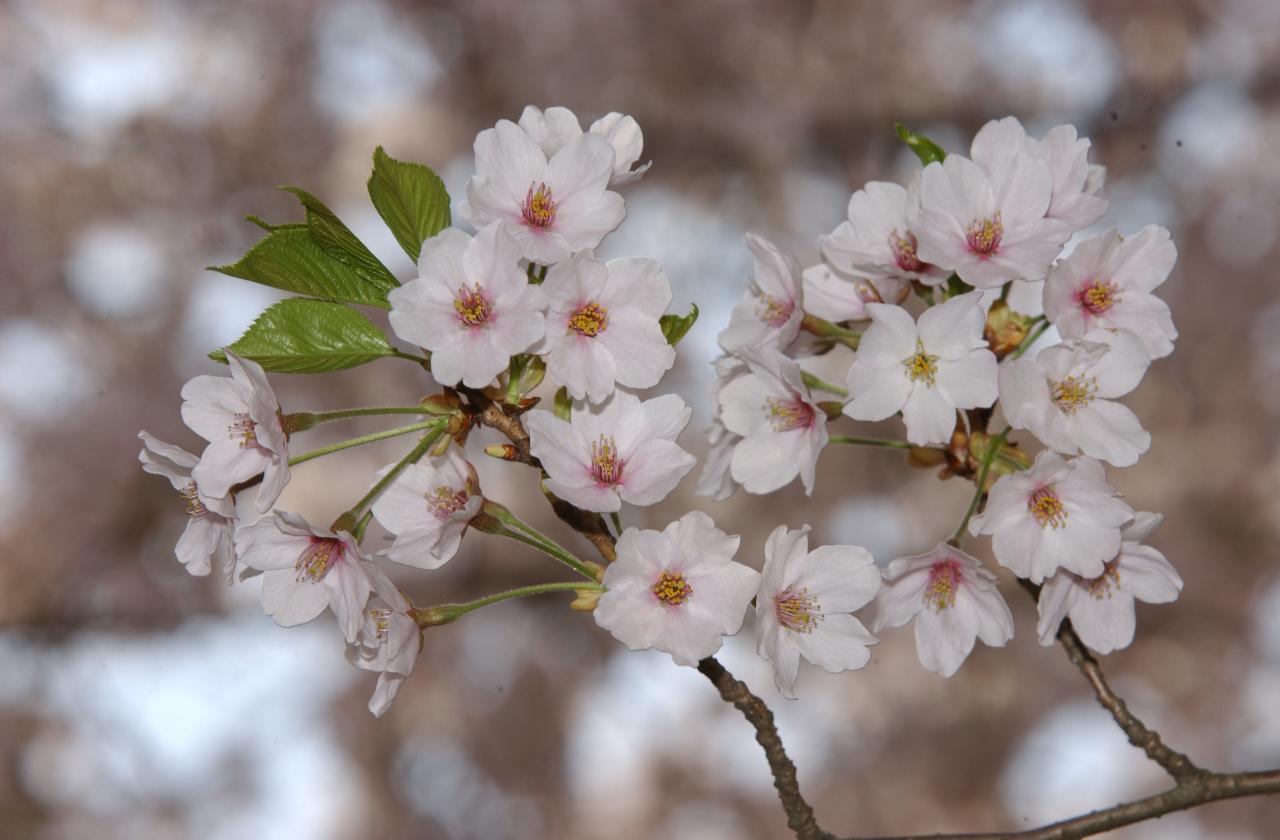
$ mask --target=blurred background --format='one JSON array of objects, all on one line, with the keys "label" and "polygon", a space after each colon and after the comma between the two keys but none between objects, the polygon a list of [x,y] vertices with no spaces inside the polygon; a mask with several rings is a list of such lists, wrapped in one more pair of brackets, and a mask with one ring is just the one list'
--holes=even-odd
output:
[{"label": "blurred background", "polygon": [[[1169,226],[1181,257],[1163,292],[1181,333],[1176,354],[1156,364],[1130,402],[1155,439],[1139,466],[1110,473],[1134,507],[1166,513],[1155,540],[1187,581],[1177,604],[1140,608],[1138,641],[1105,661],[1117,689],[1175,746],[1219,770],[1280,765],[1280,288],[1272,268],[1280,254],[1280,6],[1271,0],[692,3],[298,0],[271,2],[9,0],[0,4],[0,733],[0,836],[7,838],[680,838],[751,840],[787,836],[765,761],[746,724],[698,674],[657,653],[628,653],[562,599],[505,603],[429,633],[417,670],[383,720],[365,711],[373,678],[348,666],[332,620],[285,632],[261,615],[254,586],[188,577],[171,553],[186,519],[180,499],[136,464],[138,428],[200,451],[178,416],[180,384],[215,368],[203,354],[234,339],[279,293],[202,269],[235,260],[259,235],[244,213],[284,222],[302,215],[278,184],[299,184],[325,200],[402,278],[414,273],[364,194],[374,146],[438,169],[456,201],[471,170],[473,135],[528,104],[570,106],[587,122],[612,109],[639,119],[652,172],[624,191],[629,217],[603,250],[660,259],[674,285],[678,312],[696,300],[703,314],[665,382],[696,409],[684,446],[703,455],[714,340],[743,289],[746,229],[776,238],[809,263],[863,181],[907,178],[917,165],[892,134],[900,119],[958,151],[985,120],[1015,113],[1034,132],[1074,122],[1108,168],[1109,227]],[[942,680],[918,665],[909,628],[886,632],[867,670],[832,677],[806,664],[795,703],[779,698],[748,630],[727,645],[721,660],[769,701],[823,826],[842,835],[1017,829],[1159,790],[1165,779],[1126,742],[1061,652],[1035,643],[1034,605],[1004,576],[1018,635],[1005,651],[979,647],[954,679]],[[625,511],[626,525],[658,527],[695,507],[744,539],[740,559],[759,568],[764,537],[778,523],[814,525],[816,541],[862,543],[881,561],[933,547],[959,520],[970,486],[908,469],[894,453],[833,448],[824,454],[812,501],[796,485],[768,498],[740,494],[722,505],[692,496],[693,475],[660,506]],[[398,576],[420,603],[462,599],[559,575],[549,558],[475,534],[444,570]],[[287,411],[412,401],[434,387],[422,372],[394,358],[326,378],[272,377]],[[297,467],[281,506],[325,523],[363,492],[373,471],[408,447],[392,440]],[[1253,799],[1212,806],[1112,835],[1169,840],[1275,838],[1280,802]],[[483,488],[587,557],[589,548],[548,515],[530,470],[481,461]],[[304,448],[391,425],[369,420],[308,433]],[[850,433],[901,434],[845,421]]]}]

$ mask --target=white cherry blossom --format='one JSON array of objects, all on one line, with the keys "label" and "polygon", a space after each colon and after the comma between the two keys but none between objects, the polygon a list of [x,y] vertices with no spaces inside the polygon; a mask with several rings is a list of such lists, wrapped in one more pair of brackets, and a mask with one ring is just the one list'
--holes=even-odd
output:
[{"label": "white cherry blossom", "polygon": [[1154,290],[1166,280],[1176,261],[1176,250],[1166,229],[1152,225],[1129,237],[1122,237],[1115,229],[1080,242],[1069,257],[1056,263],[1049,273],[1044,287],[1044,307],[1046,315],[1064,337],[1081,337],[1098,328],[1128,329],[1140,337],[1152,359],[1162,358],[1172,353],[1177,334],[1168,305],[1154,294]]},{"label": "white cherry blossom", "polygon": [[143,430],[138,435],[144,447],[138,454],[144,471],[167,479],[185,502],[189,520],[175,547],[176,557],[193,576],[206,576],[216,565],[229,575],[233,573],[235,561],[233,542],[235,522],[235,504],[230,496],[216,498],[205,495],[191,476],[191,471],[198,463],[199,458],[175,445],[163,442]]},{"label": "white cherry blossom", "polygon": [[803,290],[801,269],[794,259],[763,238],[753,234],[746,234],[744,241],[752,256],[753,270],[744,299],[734,308],[728,327],[720,333],[717,341],[726,353],[769,348],[784,350],[798,337],[803,317]]},{"label": "white cherry blossom", "polygon": [[[469,524],[481,510],[483,502],[475,469],[465,458],[460,447],[450,446],[442,456],[428,456],[425,463],[409,464],[379,496],[372,505],[373,515],[382,526],[396,536],[392,546],[380,553],[395,562],[424,569],[437,569],[453,557]],[[397,465],[391,463],[376,474],[374,484]]]},{"label": "white cherry blossom", "polygon": [[1089,579],[1103,574],[1104,564],[1118,553],[1121,541],[1121,526],[1132,518],[1133,512],[1107,481],[1103,466],[1094,459],[1083,456],[1067,461],[1051,449],[1039,453],[1031,469],[1002,477],[991,488],[984,511],[968,523],[972,535],[993,535],[993,550],[998,561],[1019,576],[1038,584],[1061,568]]},{"label": "white cherry blossom", "polygon": [[618,512],[623,501],[640,506],[651,505],[663,499],[696,464],[696,459],[674,442],[688,422],[692,412],[677,395],[668,394],[641,402],[634,394],[618,390],[604,405],[594,408],[578,403],[573,406],[570,423],[559,419],[551,411],[535,410],[524,416],[532,454],[539,459],[549,477],[544,484],[552,493],[579,507],[596,512]]},{"label": "white cherry blossom", "polygon": [[731,461],[731,477],[751,493],[769,493],[800,477],[807,494],[812,494],[819,455],[828,442],[825,413],[811,396],[796,362],[775,350],[767,350],[757,353],[743,352],[742,357],[749,371],[725,385],[719,395],[720,419],[728,431],[743,438],[735,447]]},{"label": "white cherry blossom", "polygon": [[1135,599],[1150,603],[1167,603],[1176,600],[1183,586],[1182,578],[1161,552],[1142,543],[1163,521],[1162,515],[1140,511],[1122,531],[1122,543],[1118,555],[1107,563],[1102,575],[1087,579],[1062,570],[1045,583],[1040,592],[1038,632],[1041,645],[1052,645],[1062,620],[1069,617],[1073,628],[1085,644],[1103,655],[1126,647],[1132,642],[1135,631]]},{"label": "white cherry blossom", "polygon": [[365,618],[364,612],[371,586],[368,568],[370,561],[362,555],[351,534],[312,527],[298,514],[276,510],[252,524],[238,527],[235,539],[238,559],[248,567],[262,571],[261,602],[265,612],[281,626],[289,627],[312,621],[327,608],[331,608],[347,641],[351,643],[356,640]]},{"label": "white cherry blossom", "polygon": [[917,323],[904,308],[888,304],[867,304],[873,323],[865,330],[848,377],[849,400],[843,412],[856,420],[881,421],[901,410],[910,442],[919,445],[948,442],[956,424],[956,410],[991,406],[997,398],[998,365],[983,336],[984,317],[979,291],[954,297],[923,312]]},{"label": "white cherry blossom", "polygon": [[973,139],[970,151],[972,160],[994,177],[1005,169],[1014,165],[1013,158],[1020,152],[1027,152],[1046,163],[1052,175],[1052,195],[1046,217],[1062,222],[1072,230],[1080,230],[1094,223],[1106,212],[1108,202],[1099,195],[1105,175],[1104,167],[1091,167],[1087,158],[1092,143],[1086,138],[1080,138],[1074,126],[1060,125],[1053,128],[1039,141],[1031,138],[1017,119],[1013,116],[987,122]]},{"label": "white cherry blossom", "polygon": [[1045,217],[1052,197],[1053,177],[1047,163],[1022,150],[997,172],[990,173],[968,158],[953,154],[923,170],[919,209],[909,214],[909,222],[918,239],[917,256],[922,260],[954,271],[967,283],[979,289],[995,288],[1013,279],[1040,279],[1072,231],[1068,225]]},{"label": "white cherry blossom", "polygon": [[823,256],[840,272],[871,278],[888,300],[904,285],[916,280],[929,285],[936,285],[945,281],[950,271],[920,260],[917,253],[917,238],[907,217],[918,210],[920,179],[918,175],[908,188],[889,182],[871,181],[850,197],[846,219],[830,234],[820,239]]},{"label": "white cherry blossom", "polygon": [[[639,179],[651,166],[650,162],[634,168],[643,149],[643,134],[634,117],[616,112],[611,112],[592,123],[588,131],[608,141],[615,154],[610,186],[619,186]],[[578,118],[570,109],[560,106],[549,107],[544,111],[530,104],[523,111],[518,123],[535,141],[549,159],[570,142],[584,133]]]},{"label": "white cherry blossom", "polygon": [[604,263],[595,259],[590,251],[585,251],[551,267],[542,286],[548,298],[547,335],[541,350],[547,354],[547,376],[556,384],[565,386],[573,399],[586,399],[595,404],[608,398],[616,384],[640,390],[654,386],[675,363],[676,352],[663,335],[659,320],[672,299],[670,284],[657,261],[641,258],[621,258]]},{"label": "white cherry blossom", "polygon": [[784,524],[773,531],[765,544],[765,567],[756,601],[757,653],[773,664],[776,686],[784,696],[794,699],[800,656],[831,673],[862,668],[871,659],[868,647],[878,641],[851,613],[869,603],[880,589],[880,573],[870,553],[860,546],[844,545],[825,546],[808,551],[808,525],[799,530],[789,530]]},{"label": "white cherry blossom", "polygon": [[899,627],[914,619],[917,654],[924,667],[945,677],[952,676],[971,652],[977,639],[992,647],[1002,647],[1012,638],[1014,630],[1011,612],[999,592],[995,575],[983,568],[977,559],[943,542],[927,554],[896,559],[883,570],[884,583],[876,599],[877,612],[871,630],[878,633],[886,628]]},{"label": "white cherry blossom", "polygon": [[392,307],[389,320],[398,337],[431,351],[431,374],[444,386],[487,387],[508,365],[511,356],[527,351],[544,337],[546,294],[540,287],[529,284],[518,264],[519,257],[514,240],[496,222],[485,227],[472,237],[453,227],[423,242],[418,277],[391,291],[387,297]]},{"label": "white cherry blossom", "polygon": [[478,228],[496,221],[512,236],[522,257],[545,266],[563,260],[576,251],[597,248],[604,236],[615,229],[626,215],[622,196],[608,190],[615,166],[615,151],[609,140],[594,133],[580,133],[549,156],[523,128],[504,119],[493,128],[480,132],[474,143],[476,174],[466,184],[467,199],[460,208],[460,214]]},{"label": "white cherry blossom", "polygon": [[191,475],[205,495],[211,498],[226,498],[231,487],[259,475],[263,475],[256,502],[258,511],[265,512],[272,507],[289,480],[288,437],[283,427],[280,405],[260,365],[226,350],[226,355],[231,373],[231,378],[203,375],[189,380],[182,389],[182,417],[187,426],[209,442]]},{"label": "white cherry blossom", "polygon": [[863,321],[868,319],[866,303],[883,302],[879,292],[869,279],[850,278],[842,275],[823,262],[805,269],[802,273],[803,305],[804,311],[819,318],[836,323],[847,321]]},{"label": "white cherry blossom", "polygon": [[1151,362],[1140,338],[1133,332],[1098,330],[1081,339],[1071,339],[1041,350],[1036,357],[1007,361],[1001,366],[999,382],[1002,408],[1011,427],[1029,430],[1046,445],[1067,456],[1080,452],[1118,467],[1131,466],[1150,445],[1151,438],[1132,411],[1115,400],[1136,389]]},{"label": "white cherry blossom", "polygon": [[412,672],[423,645],[423,631],[410,612],[412,604],[386,575],[375,567],[369,567],[369,576],[374,591],[384,606],[366,609],[364,620],[355,643],[347,652],[348,660],[359,669],[378,673],[378,680],[368,706],[371,713],[379,717],[387,711],[405,678]]},{"label": "white cherry blossom", "polygon": [[690,512],[660,531],[627,528],[616,543],[617,559],[606,569],[603,581],[606,588],[594,611],[596,623],[633,651],[652,647],[670,654],[678,664],[693,666],[719,649],[724,636],[739,632],[748,606],[760,586],[760,573],[732,560],[741,540],[716,528],[711,518],[702,512]]},{"label": "white cherry blossom", "polygon": [[710,448],[704,460],[695,491],[697,495],[711,497],[716,501],[725,501],[733,495],[739,485],[732,479],[731,470],[733,454],[742,437],[729,431],[723,422],[719,396],[727,384],[750,371],[746,363],[736,356],[721,356],[712,363],[716,374],[709,392],[713,417],[708,433]]}]

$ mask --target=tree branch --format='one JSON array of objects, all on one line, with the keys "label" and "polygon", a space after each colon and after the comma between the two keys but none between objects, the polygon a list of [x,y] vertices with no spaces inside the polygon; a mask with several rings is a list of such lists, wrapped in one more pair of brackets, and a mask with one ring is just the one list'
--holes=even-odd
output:
[{"label": "tree branch", "polygon": [[773,714],[762,700],[751,692],[744,683],[734,677],[713,656],[699,661],[698,670],[709,679],[719,692],[722,699],[739,710],[756,731],[756,740],[764,750],[783,809],[787,816],[789,826],[795,833],[798,840],[829,840],[833,836],[819,828],[812,808],[803,797],[799,789],[795,766],[787,754],[774,722]]}]

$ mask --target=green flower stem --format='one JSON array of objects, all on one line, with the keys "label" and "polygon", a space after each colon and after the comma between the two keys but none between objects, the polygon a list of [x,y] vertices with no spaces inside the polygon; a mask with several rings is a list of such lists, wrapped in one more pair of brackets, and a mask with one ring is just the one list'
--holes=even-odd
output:
[{"label": "green flower stem", "polygon": [[[506,507],[490,499],[486,499],[481,515],[472,524],[480,530],[506,537],[530,546],[552,557],[592,581],[597,580],[597,572],[553,540],[518,518]],[[481,517],[489,517],[488,527],[481,523]]]},{"label": "green flower stem", "polygon": [[369,443],[426,430],[440,423],[440,419],[426,421],[369,434],[335,443],[300,454],[289,459],[290,467],[329,454]]},{"label": "green flower stem", "polygon": [[1015,360],[1021,357],[1026,351],[1050,326],[1045,318],[1042,314],[1032,321],[1034,327],[1017,347],[1006,357],[1011,360]]},{"label": "green flower stem", "polygon": [[393,350],[391,356],[395,358],[399,358],[408,360],[420,365],[429,370],[430,368],[430,359],[425,356],[410,353],[406,353],[398,350]]},{"label": "green flower stem", "polygon": [[516,598],[534,595],[559,592],[604,591],[604,587],[599,583],[555,582],[527,586],[508,590],[468,602],[445,604],[422,608],[415,608],[412,613],[420,626],[435,626],[453,621],[468,613],[489,605]]},{"label": "green flower stem", "polygon": [[928,449],[933,447],[919,447],[907,441],[867,438],[842,435],[830,435],[828,443],[841,444],[848,444],[907,450],[922,448]]},{"label": "green flower stem", "polygon": [[805,385],[813,390],[819,390],[841,396],[847,397],[848,393],[846,389],[840,386],[828,382],[813,374],[806,371],[802,371],[802,379]]},{"label": "green flower stem", "polygon": [[421,415],[431,413],[422,405],[407,406],[363,407],[321,412],[300,412],[285,416],[305,418],[310,421],[310,425],[326,422],[356,417],[406,414]]},{"label": "green flower stem", "polygon": [[860,332],[848,329],[826,320],[810,314],[805,314],[801,322],[801,329],[823,338],[827,338],[843,344],[855,350],[858,348],[861,336]]},{"label": "green flower stem", "polygon": [[428,431],[413,449],[383,476],[374,485],[359,501],[340,517],[339,521],[350,519],[353,529],[367,507],[392,483],[407,466],[418,461],[439,439],[445,433],[447,421],[440,419],[433,421]]},{"label": "green flower stem", "polygon": [[986,492],[985,485],[992,463],[1010,431],[1012,427],[1008,427],[989,439],[975,482],[976,486],[975,491],[968,507],[960,523],[948,542],[958,548],[961,539]]}]

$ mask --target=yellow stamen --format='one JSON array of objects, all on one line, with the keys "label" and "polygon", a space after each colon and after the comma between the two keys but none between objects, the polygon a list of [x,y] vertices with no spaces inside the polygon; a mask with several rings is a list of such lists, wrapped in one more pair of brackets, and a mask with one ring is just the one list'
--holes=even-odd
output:
[{"label": "yellow stamen", "polygon": [[300,555],[295,565],[298,582],[306,581],[319,582],[342,556],[344,548],[342,542],[335,538],[327,538],[311,537],[311,543]]},{"label": "yellow stamen", "polygon": [[693,593],[693,589],[680,572],[663,571],[657,583],[652,587],[652,591],[659,600],[671,606],[677,606],[685,602]]},{"label": "yellow stamen", "polygon": [[1051,398],[1058,407],[1068,414],[1073,414],[1080,408],[1086,405],[1093,400],[1097,390],[1097,379],[1092,377],[1079,377],[1071,375],[1060,381],[1050,383]]},{"label": "yellow stamen", "polygon": [[922,342],[917,339],[917,353],[903,362],[908,378],[914,382],[924,381],[928,386],[936,385],[937,364],[938,356],[926,352]]},{"label": "yellow stamen", "polygon": [[595,302],[589,302],[580,307],[570,318],[568,322],[569,328],[587,337],[594,337],[605,330],[608,325],[608,312],[604,307]]},{"label": "yellow stamen", "polygon": [[612,437],[601,435],[597,441],[592,443],[592,472],[596,479],[603,484],[615,484],[621,479],[623,463],[619,458],[615,441]]},{"label": "yellow stamen", "polygon": [[787,589],[775,596],[774,601],[775,614],[780,624],[790,630],[802,633],[808,633],[813,631],[821,618],[820,609],[817,599],[809,596],[806,589],[795,591]]},{"label": "yellow stamen", "polygon": [[536,187],[531,183],[522,208],[522,214],[524,218],[530,225],[541,228],[545,228],[553,225],[556,215],[556,203],[553,199],[551,189],[544,183],[538,183]]},{"label": "yellow stamen", "polygon": [[488,302],[477,283],[469,287],[465,285],[461,286],[454,301],[454,307],[460,321],[470,327],[479,327],[485,325],[489,317],[490,312]]},{"label": "yellow stamen", "polygon": [[1028,508],[1037,522],[1042,528],[1049,527],[1056,529],[1064,527],[1068,517],[1068,513],[1052,485],[1037,489],[1030,497],[1028,501]]},{"label": "yellow stamen", "polygon": [[1119,299],[1119,289],[1115,284],[1109,281],[1094,280],[1079,292],[1079,302],[1086,310],[1095,315],[1101,314],[1111,308]]},{"label": "yellow stamen", "polygon": [[1000,214],[998,210],[992,217],[973,221],[966,230],[966,237],[969,249],[973,253],[986,258],[998,250],[1004,232]]},{"label": "yellow stamen", "polygon": [[930,570],[928,583],[925,589],[924,598],[925,603],[936,611],[941,612],[955,605],[961,576],[960,567],[955,561],[947,560],[934,564]]},{"label": "yellow stamen", "polygon": [[1111,597],[1113,588],[1118,588],[1120,577],[1116,563],[1112,562],[1107,563],[1102,574],[1096,578],[1086,581],[1091,596],[1099,600]]}]

